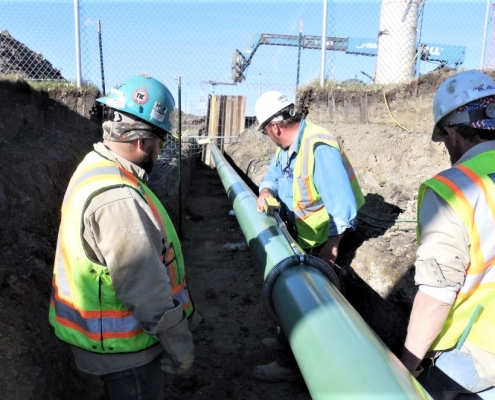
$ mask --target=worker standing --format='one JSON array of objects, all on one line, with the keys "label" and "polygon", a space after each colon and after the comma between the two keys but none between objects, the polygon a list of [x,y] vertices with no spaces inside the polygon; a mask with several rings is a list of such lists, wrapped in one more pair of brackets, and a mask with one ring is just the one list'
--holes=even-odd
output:
[{"label": "worker standing", "polygon": [[[435,175],[420,186],[418,198],[418,247],[416,260],[415,282],[419,289],[414,300],[401,360],[434,399],[454,399],[460,393],[477,393],[476,398],[495,399],[495,294],[494,289],[495,227],[495,82],[491,77],[479,71],[464,71],[447,78],[436,91],[433,104],[434,126],[432,137],[433,142],[443,142],[449,154],[452,167]],[[420,363],[425,358],[428,371],[424,371]]]},{"label": "worker standing", "polygon": [[140,75],[128,79],[112,90],[110,94],[96,100],[106,106],[106,119],[103,125],[103,141],[94,145],[94,150],[88,153],[73,175],[64,198],[55,260],[49,318],[58,338],[70,344],[78,367],[82,372],[101,376],[109,399],[161,399],[164,380],[163,373],[180,374],[189,370],[194,362],[194,347],[188,321],[193,325],[197,322],[197,314],[190,298],[185,276],[183,256],[176,232],[164,207],[146,184],[162,145],[172,130],[171,115],[175,107],[173,96],[161,82],[148,76]]},{"label": "worker standing", "polygon": [[[339,243],[346,232],[357,227],[357,211],[364,203],[364,198],[350,163],[335,138],[325,129],[296,116],[294,104],[283,94],[277,91],[270,91],[260,96],[255,105],[256,116],[259,123],[257,130],[268,136],[278,147],[267,172],[259,187],[259,196],[257,202],[257,210],[262,213],[266,197],[277,197],[281,203],[280,214],[292,236],[307,253],[317,256],[332,266],[337,258]],[[288,339],[282,330],[278,328],[277,338],[266,338],[261,341],[260,347],[270,353],[277,354],[277,360],[269,364],[255,367],[252,373],[255,378],[266,381],[294,381],[302,377],[290,347]]]}]

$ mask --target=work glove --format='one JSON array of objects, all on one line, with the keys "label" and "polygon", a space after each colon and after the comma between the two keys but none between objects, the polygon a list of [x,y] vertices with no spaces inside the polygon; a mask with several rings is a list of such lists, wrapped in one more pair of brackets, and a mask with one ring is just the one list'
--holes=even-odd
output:
[{"label": "work glove", "polygon": [[161,358],[161,369],[165,372],[169,374],[176,375],[182,375],[188,371],[189,371],[193,364],[195,357],[194,350],[189,356],[189,357],[184,360],[180,362],[176,362],[169,358]]},{"label": "work glove", "polygon": [[[164,364],[171,366],[166,369],[176,370],[180,364],[184,371],[190,368],[194,360],[194,349],[193,338],[188,326],[188,321],[182,309],[182,303],[174,299],[174,308],[165,312],[160,320],[153,330],[148,329],[147,326],[143,326],[144,331],[151,335],[156,335],[165,351],[170,357],[169,362]],[[167,370],[162,367],[162,369]]]}]

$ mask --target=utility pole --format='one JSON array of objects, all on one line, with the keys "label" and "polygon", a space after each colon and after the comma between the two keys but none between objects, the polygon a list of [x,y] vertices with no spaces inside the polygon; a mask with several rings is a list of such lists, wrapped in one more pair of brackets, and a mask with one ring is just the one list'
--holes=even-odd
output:
[{"label": "utility pole", "polygon": [[323,0],[323,7],[322,28],[321,51],[321,66],[320,81],[320,85],[323,89],[325,78],[325,70],[326,46],[327,18],[327,0]]},{"label": "utility pole", "polygon": [[481,59],[480,64],[480,70],[483,70],[485,66],[485,54],[487,35],[488,23],[490,7],[490,0],[487,0],[486,11],[485,15],[484,30],[482,45]]},{"label": "utility pole", "polygon": [[297,71],[296,90],[296,92],[299,84],[300,64],[301,55],[302,41],[302,37],[303,21],[301,20],[299,24],[299,37],[298,56]]},{"label": "utility pole", "polygon": [[80,31],[79,8],[79,0],[74,0],[74,19],[75,39],[76,61],[76,82],[77,88],[81,88],[82,75],[81,70],[81,58],[80,35]]}]

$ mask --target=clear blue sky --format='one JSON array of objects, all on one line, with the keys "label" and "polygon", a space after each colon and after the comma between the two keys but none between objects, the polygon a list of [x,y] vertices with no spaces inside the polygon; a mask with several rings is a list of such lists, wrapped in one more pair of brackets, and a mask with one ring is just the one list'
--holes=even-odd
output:
[{"label": "clear blue sky", "polygon": [[[233,52],[236,48],[249,58],[248,49],[255,45],[261,33],[299,35],[299,22],[303,20],[303,35],[321,36],[323,0],[211,1],[207,0],[149,1],[79,0],[80,10],[83,78],[101,87],[98,41],[96,22],[101,19],[106,91],[122,80],[136,73],[145,72],[166,83],[177,98],[177,76],[182,78],[182,109],[198,113],[213,88],[207,81],[231,83],[231,65]],[[76,75],[74,41],[74,0],[47,1],[35,0],[0,1],[0,30],[8,30],[11,35],[44,57],[62,71],[64,78],[74,80]],[[422,42],[467,46],[464,68],[479,68],[487,2],[483,0],[461,1],[427,0],[420,24]],[[214,89],[216,94],[247,95],[247,115],[252,115],[261,79],[261,92],[274,89],[285,92],[293,99],[297,75],[298,49],[294,47],[270,46],[264,45],[259,47],[247,71],[247,81],[237,85],[216,85]],[[327,36],[376,38],[379,29],[381,0],[347,1],[328,0]],[[364,57],[329,51],[326,56],[326,75],[336,81],[355,78],[370,82],[361,71],[373,76],[376,57]],[[303,85],[320,79],[321,51],[304,49],[301,53],[299,83]],[[487,38],[487,51],[490,43],[492,27],[490,14],[489,34]],[[422,65],[422,72],[432,69],[436,65]]]}]

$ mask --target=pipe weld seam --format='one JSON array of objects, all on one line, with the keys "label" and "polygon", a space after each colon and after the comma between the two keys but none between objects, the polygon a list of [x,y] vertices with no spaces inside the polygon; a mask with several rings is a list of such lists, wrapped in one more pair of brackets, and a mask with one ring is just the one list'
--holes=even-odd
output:
[{"label": "pipe weld seam", "polygon": [[311,255],[305,254],[303,255],[294,255],[281,260],[270,272],[264,282],[262,290],[262,300],[266,311],[271,320],[279,326],[280,326],[280,322],[272,302],[272,292],[275,282],[282,273],[293,266],[300,265],[305,265],[313,267],[320,271],[339,291],[341,290],[338,276],[330,265],[318,257]]}]

